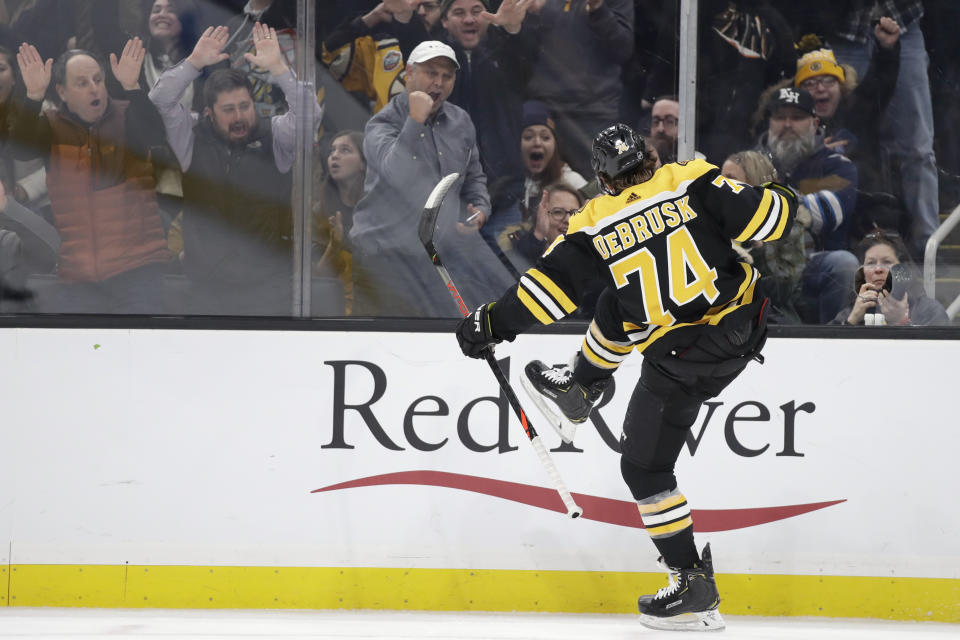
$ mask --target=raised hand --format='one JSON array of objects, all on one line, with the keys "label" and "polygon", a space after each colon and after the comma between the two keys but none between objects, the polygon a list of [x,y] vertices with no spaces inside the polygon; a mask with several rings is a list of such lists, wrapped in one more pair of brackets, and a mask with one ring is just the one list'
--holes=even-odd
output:
[{"label": "raised hand", "polygon": [[43,100],[51,80],[51,72],[53,63],[53,59],[48,59],[44,62],[36,48],[28,43],[22,43],[16,57],[27,93],[27,97],[32,100],[39,101]]},{"label": "raised hand", "polygon": [[208,27],[201,36],[187,60],[199,71],[208,66],[228,59],[229,55],[223,52],[229,37],[229,29],[223,25],[215,27]]},{"label": "raised hand", "polygon": [[419,5],[418,0],[383,0],[383,4],[386,10],[390,12],[395,19],[402,23],[408,22]]},{"label": "raised hand", "polygon": [[125,90],[130,91],[138,88],[141,69],[145,58],[145,49],[139,37],[135,37],[127,41],[119,59],[114,52],[110,54],[110,63],[114,76]]},{"label": "raised hand", "polygon": [[603,0],[586,0],[585,8],[588,13],[591,13],[600,8],[603,4]]},{"label": "raised hand", "polygon": [[532,4],[531,0],[504,0],[499,7],[496,14],[492,14],[486,11],[482,12],[481,17],[491,23],[501,27],[511,33],[516,33],[520,31],[522,22],[528,9]]},{"label": "raised hand", "polygon": [[409,94],[409,114],[411,118],[421,124],[423,124],[429,116],[433,107],[433,100],[427,92],[418,91],[414,91]]},{"label": "raised hand", "polygon": [[252,33],[256,54],[245,53],[244,58],[254,67],[264,69],[274,76],[278,76],[286,73],[288,69],[278,42],[276,30],[255,22]]},{"label": "raised hand", "polygon": [[392,15],[383,2],[381,2],[361,18],[363,22],[368,28],[372,28],[377,25],[383,23],[388,22],[392,20]]},{"label": "raised hand", "polygon": [[899,39],[900,35],[900,27],[894,20],[888,17],[881,17],[875,28],[874,32],[878,42],[882,48],[889,49],[893,47]]}]

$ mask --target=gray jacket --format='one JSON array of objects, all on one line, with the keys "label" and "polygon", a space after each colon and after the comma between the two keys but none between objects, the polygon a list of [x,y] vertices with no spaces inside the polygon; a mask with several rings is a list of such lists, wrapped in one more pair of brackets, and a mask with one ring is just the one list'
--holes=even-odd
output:
[{"label": "gray jacket", "polygon": [[437,114],[422,125],[409,117],[409,95],[403,93],[396,96],[367,123],[364,134],[364,154],[367,166],[363,197],[356,207],[350,239],[357,252],[370,253],[386,250],[420,254],[423,250],[417,235],[418,223],[426,200],[434,186],[446,175],[457,171],[461,177],[448,192],[438,219],[437,238],[448,237],[470,203],[490,216],[490,205],[485,176],[481,167],[474,126],[466,111],[448,102],[443,104]]},{"label": "gray jacket", "polygon": [[428,195],[443,176],[456,172],[461,176],[452,186],[443,202],[434,236],[437,250],[469,308],[498,297],[515,281],[477,231],[462,233],[457,231],[456,224],[470,204],[490,215],[490,204],[476,142],[475,129],[467,113],[455,105],[445,102],[437,113],[423,125],[409,117],[409,101],[407,93],[396,96],[368,122],[365,130],[364,151],[367,167],[363,197],[357,205],[349,238],[355,258],[355,276],[359,274],[357,298],[361,314],[424,316],[457,316],[459,311],[420,242],[417,229]]},{"label": "gray jacket", "polygon": [[[201,74],[187,59],[164,72],[149,93],[150,99],[158,109],[166,128],[168,141],[176,155],[184,172],[188,171],[194,144],[194,127],[197,122],[197,114],[193,114],[179,101],[186,90]],[[271,81],[281,88],[285,95],[291,96],[290,110],[280,116],[274,116],[270,119],[273,138],[273,151],[277,169],[282,173],[289,171],[293,164],[296,151],[296,101],[293,97],[296,91],[296,77],[291,71],[280,77],[271,77]],[[314,122],[319,124],[323,114],[322,108],[314,101]]]}]

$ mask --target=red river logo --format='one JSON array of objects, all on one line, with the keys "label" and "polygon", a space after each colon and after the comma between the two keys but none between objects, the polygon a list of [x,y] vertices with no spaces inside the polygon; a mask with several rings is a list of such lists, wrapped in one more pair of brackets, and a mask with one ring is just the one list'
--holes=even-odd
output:
[{"label": "red river logo", "polygon": [[[310,493],[318,493],[364,487],[394,485],[415,485],[441,487],[473,492],[565,514],[567,510],[554,489],[474,476],[438,471],[421,470],[391,473],[360,478],[316,489]],[[768,507],[712,510],[691,510],[697,532],[726,531],[750,527],[786,519],[829,507],[847,501],[842,499],[822,502]],[[571,494],[583,511],[581,518],[625,527],[644,528],[635,502],[575,493]]]}]

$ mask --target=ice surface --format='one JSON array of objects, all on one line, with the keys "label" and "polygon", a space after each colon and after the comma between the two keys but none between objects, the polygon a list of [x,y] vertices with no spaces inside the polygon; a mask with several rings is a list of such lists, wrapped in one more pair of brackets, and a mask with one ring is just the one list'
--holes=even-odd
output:
[{"label": "ice surface", "polygon": [[121,610],[0,607],[0,637],[54,640],[71,640],[140,638],[241,640],[306,638],[364,640],[499,640],[554,640],[687,639],[704,636],[721,640],[797,639],[842,640],[915,640],[960,638],[960,624],[873,621],[818,618],[773,618],[726,616],[727,629],[720,633],[695,634],[649,630],[639,625],[635,615],[452,613],[357,611],[268,611],[127,609]]}]

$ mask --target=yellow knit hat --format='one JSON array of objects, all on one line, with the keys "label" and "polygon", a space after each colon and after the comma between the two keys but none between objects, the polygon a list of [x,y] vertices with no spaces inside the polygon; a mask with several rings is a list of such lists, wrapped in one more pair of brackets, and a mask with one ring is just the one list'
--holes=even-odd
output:
[{"label": "yellow knit hat", "polygon": [[795,78],[795,86],[799,87],[803,82],[809,78],[822,75],[831,75],[836,77],[841,83],[845,82],[845,74],[843,69],[837,62],[833,51],[829,49],[819,49],[805,54],[797,61],[797,70]]}]

